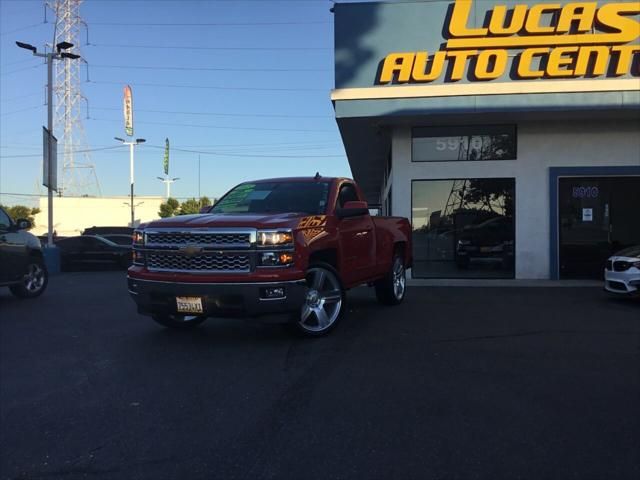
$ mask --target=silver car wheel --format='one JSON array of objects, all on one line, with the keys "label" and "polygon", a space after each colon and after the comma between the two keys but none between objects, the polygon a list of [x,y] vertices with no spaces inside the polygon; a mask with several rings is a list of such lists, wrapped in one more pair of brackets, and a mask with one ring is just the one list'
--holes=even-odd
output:
[{"label": "silver car wheel", "polygon": [[406,272],[401,258],[396,258],[394,263],[392,275],[393,275],[393,289],[394,295],[397,300],[401,300],[404,296],[406,288]]},{"label": "silver car wheel", "polygon": [[327,269],[320,267],[313,267],[307,271],[307,283],[309,287],[305,300],[300,313],[299,325],[303,330],[315,333],[320,333],[330,328],[336,321],[340,314],[343,300],[341,286],[339,280],[333,272]]},{"label": "silver car wheel", "polygon": [[44,270],[40,264],[33,263],[28,266],[27,273],[24,277],[23,283],[24,287],[28,292],[32,294],[38,292],[44,287],[46,279],[46,275]]}]

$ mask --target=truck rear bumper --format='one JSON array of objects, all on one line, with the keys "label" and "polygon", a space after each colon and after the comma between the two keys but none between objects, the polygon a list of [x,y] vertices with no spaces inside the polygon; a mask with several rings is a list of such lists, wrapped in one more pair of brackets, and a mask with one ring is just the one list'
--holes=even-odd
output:
[{"label": "truck rear bumper", "polygon": [[[304,302],[307,291],[306,281],[302,279],[294,281],[280,282],[246,283],[195,283],[165,282],[154,280],[144,280],[128,277],[128,287],[130,295],[136,303],[140,314],[151,315],[158,313],[177,314],[176,296],[191,297],[200,297],[202,301],[203,311],[202,315],[210,317],[256,317],[265,315],[284,314],[291,313],[299,310]],[[273,298],[266,298],[268,293],[284,295]]]}]

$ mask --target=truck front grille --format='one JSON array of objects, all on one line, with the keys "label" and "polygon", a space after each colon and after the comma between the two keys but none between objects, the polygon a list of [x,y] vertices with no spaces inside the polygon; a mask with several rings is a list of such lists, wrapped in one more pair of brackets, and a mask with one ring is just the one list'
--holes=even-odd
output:
[{"label": "truck front grille", "polygon": [[196,272],[249,272],[251,267],[250,256],[247,254],[234,254],[204,253],[192,256],[188,256],[181,254],[164,251],[159,253],[151,252],[147,252],[147,268],[152,271],[173,271]]},{"label": "truck front grille", "polygon": [[203,232],[191,231],[187,232],[175,231],[167,231],[165,232],[151,232],[147,233],[146,241],[147,245],[154,246],[161,246],[174,247],[186,245],[205,245],[212,248],[249,248],[251,245],[251,233],[229,232]]}]

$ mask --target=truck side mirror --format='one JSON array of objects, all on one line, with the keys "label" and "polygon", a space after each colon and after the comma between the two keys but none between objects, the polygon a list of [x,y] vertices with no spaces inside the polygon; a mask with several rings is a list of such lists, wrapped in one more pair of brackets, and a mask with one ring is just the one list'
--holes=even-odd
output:
[{"label": "truck side mirror", "polygon": [[31,222],[27,219],[21,218],[16,220],[16,225],[18,230],[27,230],[31,228],[32,226]]},{"label": "truck side mirror", "polygon": [[363,201],[349,201],[345,203],[344,207],[336,209],[336,216],[339,218],[346,218],[360,216],[369,214],[368,206],[367,202]]}]

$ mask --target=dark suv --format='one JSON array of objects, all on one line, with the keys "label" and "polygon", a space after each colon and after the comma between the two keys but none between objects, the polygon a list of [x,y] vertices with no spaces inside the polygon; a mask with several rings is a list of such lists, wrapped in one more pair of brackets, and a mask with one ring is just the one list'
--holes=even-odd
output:
[{"label": "dark suv", "polygon": [[14,222],[4,210],[0,207],[0,287],[8,286],[13,294],[19,297],[28,298],[36,297],[43,293],[48,283],[48,274],[44,262],[39,239],[25,230],[31,227],[31,223],[25,219],[20,219]]}]

